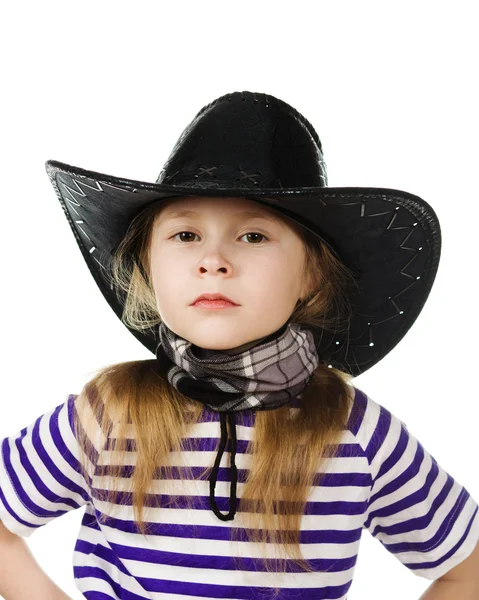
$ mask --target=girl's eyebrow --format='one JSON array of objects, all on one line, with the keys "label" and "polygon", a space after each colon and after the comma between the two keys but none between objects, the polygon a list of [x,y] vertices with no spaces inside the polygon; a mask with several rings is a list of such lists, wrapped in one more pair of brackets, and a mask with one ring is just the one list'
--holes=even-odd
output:
[{"label": "girl's eyebrow", "polygon": [[[240,219],[251,218],[257,218],[264,219],[283,227],[283,223],[278,219],[272,216],[266,215],[265,214],[253,211],[243,211],[236,214],[234,218]],[[196,218],[201,216],[198,212],[190,210],[179,210],[170,213],[165,217],[160,216],[160,220],[163,221],[184,217],[191,218]]]}]

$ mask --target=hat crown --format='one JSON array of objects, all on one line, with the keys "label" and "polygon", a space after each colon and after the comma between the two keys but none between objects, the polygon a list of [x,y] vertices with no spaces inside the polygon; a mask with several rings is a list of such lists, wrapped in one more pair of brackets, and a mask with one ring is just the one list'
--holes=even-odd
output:
[{"label": "hat crown", "polygon": [[204,106],[184,130],[176,142],[156,181],[158,183],[197,188],[241,188],[254,189],[289,188],[313,186],[326,187],[327,183],[326,165],[323,158],[322,147],[318,135],[309,121],[295,109],[284,101],[269,95],[243,91],[224,95]]}]

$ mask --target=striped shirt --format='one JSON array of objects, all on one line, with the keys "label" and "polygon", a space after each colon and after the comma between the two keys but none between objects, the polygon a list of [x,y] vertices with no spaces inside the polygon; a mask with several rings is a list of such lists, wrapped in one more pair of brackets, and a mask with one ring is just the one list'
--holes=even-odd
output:
[{"label": "striped shirt", "polygon": [[[263,599],[268,596],[268,588],[281,587],[280,599],[346,599],[352,582],[362,532],[364,528],[414,574],[434,581],[470,555],[479,538],[479,505],[459,482],[452,478],[397,417],[353,385],[355,396],[336,456],[325,462],[326,479],[311,489],[301,523],[301,551],[315,573],[294,572],[294,567],[278,580],[278,576],[263,570],[256,544],[239,534],[234,551],[229,530],[233,521],[220,521],[209,508],[209,480],[182,480],[180,467],[174,480],[160,483],[171,485],[171,495],[192,496],[192,511],[177,505],[157,507],[148,501],[148,522],[153,525],[149,536],[140,535],[134,523],[130,494],[125,493],[106,523],[97,522],[102,513],[110,514],[109,507],[99,499],[94,476],[88,485],[80,472],[79,449],[73,430],[74,403],[78,395],[70,394],[66,401],[43,415],[16,434],[1,440],[0,481],[0,519],[12,533],[25,537],[65,512],[85,506],[73,557],[73,581],[85,598],[97,600],[125,599],[184,600],[223,598]],[[219,415],[206,407],[199,422],[191,429],[191,450],[174,453],[171,464],[179,467],[186,464],[201,469],[212,465],[221,433]],[[237,435],[238,499],[252,458],[245,450],[255,422],[255,411],[237,413]],[[221,461],[215,495],[218,508],[224,514],[228,512],[230,487],[229,442]],[[100,448],[104,465],[113,459],[106,443]],[[151,494],[157,493],[159,481],[152,482]],[[241,569],[234,562],[239,552]],[[290,411],[300,410],[293,402]],[[134,449],[129,457],[134,465]],[[267,556],[283,556],[273,552]]]}]

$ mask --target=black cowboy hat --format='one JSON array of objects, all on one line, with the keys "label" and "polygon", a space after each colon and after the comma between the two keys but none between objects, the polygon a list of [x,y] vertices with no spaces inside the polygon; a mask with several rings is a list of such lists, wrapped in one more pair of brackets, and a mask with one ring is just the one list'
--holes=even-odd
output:
[{"label": "black cowboy hat", "polygon": [[[309,121],[288,103],[269,95],[244,91],[223,95],[203,107],[186,127],[174,146],[155,183],[132,180],[83,169],[53,160],[46,161],[46,170],[87,264],[104,297],[120,319],[123,312],[123,293],[112,289],[109,267],[111,257],[135,216],[154,203],[161,204],[165,199],[184,195],[243,197],[278,211],[319,237],[357,276],[357,284],[350,295],[351,315],[347,331],[331,332],[319,327],[311,328],[321,360],[354,376],[363,373],[390,352],[405,335],[422,310],[433,284],[438,267],[441,249],[441,232],[437,215],[428,203],[416,195],[395,189],[360,187],[329,187],[320,138]],[[135,337],[154,354],[159,342],[157,329],[149,329],[140,332],[125,325]]]}]

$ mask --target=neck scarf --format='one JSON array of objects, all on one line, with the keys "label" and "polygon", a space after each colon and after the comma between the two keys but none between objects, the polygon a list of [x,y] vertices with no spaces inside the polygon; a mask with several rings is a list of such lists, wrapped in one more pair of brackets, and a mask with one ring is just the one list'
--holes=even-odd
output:
[{"label": "neck scarf", "polygon": [[[235,412],[249,410],[273,410],[299,397],[304,390],[308,386],[319,361],[312,332],[288,321],[280,329],[238,352],[206,349],[200,347],[177,335],[162,322],[159,327],[159,343],[156,349],[158,371],[180,392],[188,397],[201,402],[220,414],[221,430],[221,441],[210,481],[210,506],[220,520],[234,520],[236,505],[237,469],[235,464],[236,446],[236,431]],[[232,434],[232,445],[230,465],[232,472],[229,513],[225,515],[217,509],[214,494],[219,466],[227,441],[226,414]]]}]

